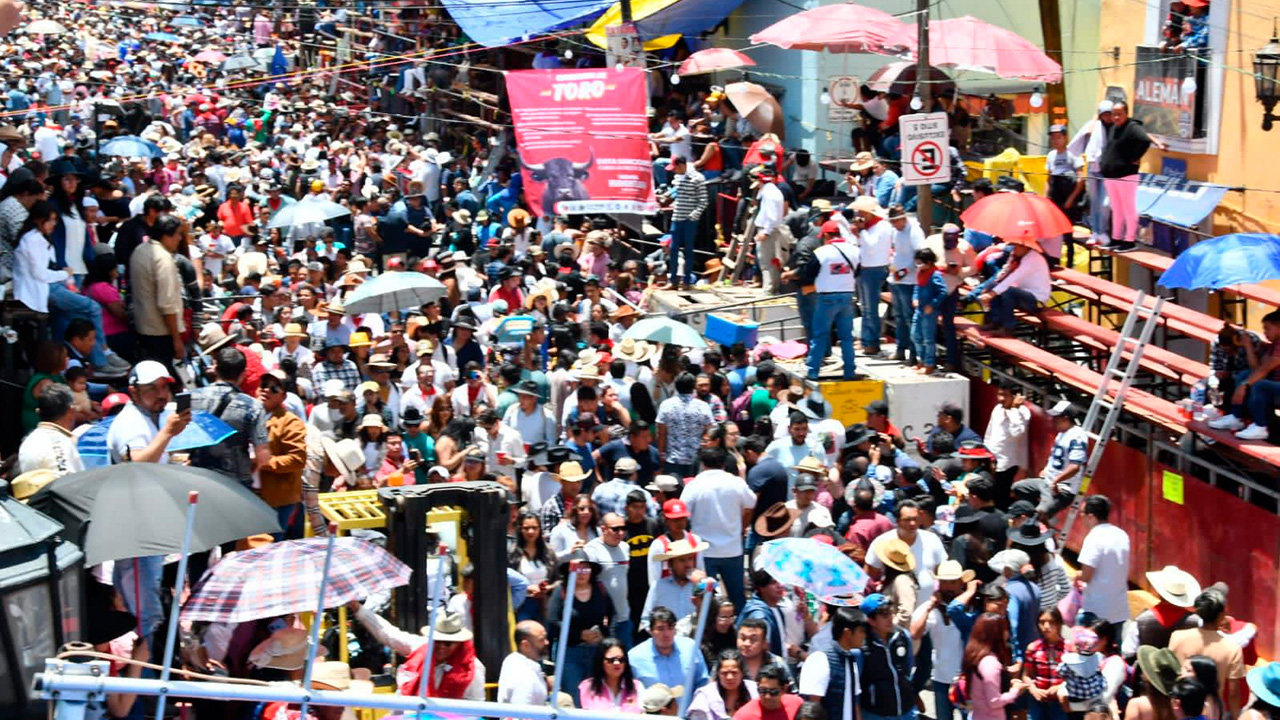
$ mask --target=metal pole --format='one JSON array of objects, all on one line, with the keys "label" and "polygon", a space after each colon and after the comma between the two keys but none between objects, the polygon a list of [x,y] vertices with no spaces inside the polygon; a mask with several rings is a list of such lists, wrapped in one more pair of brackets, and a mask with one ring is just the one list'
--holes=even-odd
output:
[{"label": "metal pole", "polygon": [[[188,507],[182,548],[177,573],[167,633],[164,656],[160,678],[162,683],[169,680],[179,620],[179,613],[181,605],[181,594],[186,575],[189,554],[199,493],[191,490],[188,495]],[[161,693],[157,703],[156,720],[163,720],[167,697]]]},{"label": "metal pole", "polygon": [[[552,707],[556,707],[556,701],[560,692],[573,605],[575,599],[576,577],[571,577],[571,581],[566,583],[564,605],[561,621],[552,691],[549,697]],[[580,571],[581,561],[572,561],[570,565],[570,575],[575,576]],[[591,573],[588,565],[584,572]]]},{"label": "metal pole", "polygon": [[318,645],[319,631],[325,608],[325,591],[330,570],[333,551],[338,529],[336,522],[330,522],[329,527],[329,533],[325,558],[318,595],[316,612],[312,620],[308,651],[302,688],[305,693],[302,700],[300,710],[300,716],[306,719],[309,696],[312,692],[311,681],[313,673],[315,657]]},{"label": "metal pole", "polygon": [[713,604],[709,599],[714,595],[716,587],[716,580],[712,577],[708,577],[699,582],[703,585],[702,600],[695,632],[693,652],[685,678],[685,691],[680,700],[679,717],[685,717],[692,698],[698,657],[701,652],[701,643],[704,635],[709,609]]},{"label": "metal pole", "polygon": [[620,0],[621,22],[626,23],[632,22],[633,18],[631,0]]},{"label": "metal pole", "polygon": [[[929,113],[931,106],[930,68],[929,59],[929,32],[930,0],[917,0],[918,46],[918,58],[916,92],[922,103],[920,112]],[[926,183],[917,187],[917,217],[925,236],[931,234],[932,222],[932,195],[930,185]],[[939,162],[949,162],[948,149],[943,148],[944,156]],[[911,158],[902,158],[906,162],[910,162]]]},{"label": "metal pole", "polygon": [[[446,545],[439,544],[437,559],[438,564],[436,581],[430,586],[428,601],[428,617],[427,648],[424,659],[422,675],[419,681],[419,696],[425,700],[428,696],[428,689],[434,673],[431,668],[434,648],[434,637],[436,625],[437,600],[443,591],[444,563],[448,550]],[[421,720],[421,710],[417,719]]]}]

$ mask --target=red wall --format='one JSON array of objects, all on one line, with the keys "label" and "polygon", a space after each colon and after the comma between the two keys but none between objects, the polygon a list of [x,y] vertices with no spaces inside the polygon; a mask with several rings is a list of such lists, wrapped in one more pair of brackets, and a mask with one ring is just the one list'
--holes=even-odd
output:
[{"label": "red wall", "polygon": [[[1220,581],[1229,584],[1229,612],[1237,618],[1255,623],[1258,628],[1257,647],[1261,656],[1275,658],[1280,645],[1280,518],[1231,494],[1190,477],[1185,479],[1183,505],[1164,499],[1162,490],[1163,472],[1172,469],[1147,457],[1143,452],[1112,441],[1088,490],[1106,495],[1113,503],[1112,521],[1130,534],[1132,546],[1130,583],[1150,589],[1144,573],[1173,564],[1192,574],[1205,586]],[[1054,434],[1042,409],[1032,406],[1031,447],[1032,469],[1042,468]],[[972,418],[985,420],[995,403],[995,390],[983,382],[970,381]],[[1077,549],[1083,537],[1083,527],[1077,521],[1067,545]]]}]

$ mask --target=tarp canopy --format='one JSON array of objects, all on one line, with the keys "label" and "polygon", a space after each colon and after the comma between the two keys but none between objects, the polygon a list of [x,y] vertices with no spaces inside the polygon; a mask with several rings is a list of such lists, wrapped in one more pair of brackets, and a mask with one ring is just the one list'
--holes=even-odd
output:
[{"label": "tarp canopy", "polygon": [[[647,51],[663,50],[673,46],[682,35],[696,35],[713,28],[741,4],[743,0],[632,0],[632,17],[640,37],[645,40],[644,47]],[[621,9],[619,4],[614,4],[592,26],[586,34],[588,40],[599,47],[606,48],[606,27],[621,23]]]},{"label": "tarp canopy", "polygon": [[526,0],[516,3],[505,0],[444,0],[444,4],[453,19],[473,41],[487,47],[495,47],[530,38],[586,21],[605,11],[611,5],[611,0]]},{"label": "tarp canopy", "polygon": [[1137,195],[1138,213],[1159,222],[1182,227],[1194,227],[1215,210],[1228,188],[1224,186],[1190,181],[1177,177],[1159,174],[1142,173]]}]

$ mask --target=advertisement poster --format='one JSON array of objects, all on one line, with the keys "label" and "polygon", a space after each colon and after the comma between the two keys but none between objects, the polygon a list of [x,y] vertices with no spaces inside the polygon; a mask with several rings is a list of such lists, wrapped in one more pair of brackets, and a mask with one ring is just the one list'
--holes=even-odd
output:
[{"label": "advertisement poster", "polygon": [[1196,60],[1185,56],[1162,54],[1158,48],[1138,47],[1135,65],[1135,83],[1131,114],[1144,123],[1147,133],[1186,139],[1193,137],[1196,106]]},{"label": "advertisement poster", "polygon": [[639,68],[512,71],[506,77],[526,197],[536,214],[631,213],[655,213],[658,209],[654,194],[646,112],[647,94],[645,72]]}]

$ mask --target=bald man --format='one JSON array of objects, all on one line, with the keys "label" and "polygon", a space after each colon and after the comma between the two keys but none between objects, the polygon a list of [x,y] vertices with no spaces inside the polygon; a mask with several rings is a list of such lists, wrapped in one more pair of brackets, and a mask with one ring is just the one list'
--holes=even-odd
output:
[{"label": "bald man", "polygon": [[548,683],[542,667],[542,661],[548,646],[547,632],[541,623],[530,620],[518,622],[513,635],[517,650],[506,657],[502,665],[498,685],[497,702],[526,705],[544,705],[548,696]]}]

